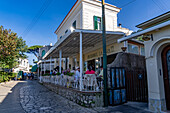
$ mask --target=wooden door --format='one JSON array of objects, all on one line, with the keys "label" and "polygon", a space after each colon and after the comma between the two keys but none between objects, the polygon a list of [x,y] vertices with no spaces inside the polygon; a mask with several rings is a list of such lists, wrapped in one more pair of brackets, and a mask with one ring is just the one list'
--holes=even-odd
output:
[{"label": "wooden door", "polygon": [[162,59],[163,69],[163,73],[164,83],[165,91],[166,105],[168,110],[170,110],[170,45],[168,46],[163,50],[162,55]]}]

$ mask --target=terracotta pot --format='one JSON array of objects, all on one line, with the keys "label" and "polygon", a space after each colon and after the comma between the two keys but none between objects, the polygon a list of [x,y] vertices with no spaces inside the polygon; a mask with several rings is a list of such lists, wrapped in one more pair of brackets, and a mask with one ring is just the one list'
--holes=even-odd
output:
[{"label": "terracotta pot", "polygon": [[127,49],[127,47],[121,47],[121,48],[124,53]]}]

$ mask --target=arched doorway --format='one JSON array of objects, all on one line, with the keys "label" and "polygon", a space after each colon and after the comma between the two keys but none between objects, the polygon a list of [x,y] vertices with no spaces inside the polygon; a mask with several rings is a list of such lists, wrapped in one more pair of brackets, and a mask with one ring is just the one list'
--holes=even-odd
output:
[{"label": "arched doorway", "polygon": [[166,103],[167,109],[170,110],[170,45],[167,46],[167,48],[166,46],[162,52],[162,61],[163,69],[163,73],[164,77],[163,75],[164,81],[165,93]]}]

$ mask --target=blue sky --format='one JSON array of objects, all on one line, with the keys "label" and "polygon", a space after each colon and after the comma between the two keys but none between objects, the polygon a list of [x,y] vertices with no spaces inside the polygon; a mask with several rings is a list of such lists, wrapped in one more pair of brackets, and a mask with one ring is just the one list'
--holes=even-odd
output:
[{"label": "blue sky", "polygon": [[[26,42],[28,46],[37,45],[47,45],[51,43],[55,43],[57,39],[57,37],[54,33],[54,32],[57,28],[64,18],[76,1],[77,0],[52,0],[52,2],[47,9],[43,14],[38,20],[37,22],[26,36],[22,35],[22,34],[41,8],[45,0],[0,0],[0,25],[3,25],[5,28],[10,29],[15,32],[18,33],[19,36],[23,36],[23,39],[27,41]],[[125,27],[135,31],[138,29],[134,27],[138,24],[154,17],[166,12],[170,10],[170,0],[117,0],[106,0],[106,3],[107,2],[121,8],[121,6],[124,6],[121,11],[118,15],[118,23],[121,23],[123,27]],[[29,55],[29,60],[30,64],[32,64],[32,60],[36,58],[32,56],[34,55]],[[135,1],[125,6],[124,5],[130,2]]]}]

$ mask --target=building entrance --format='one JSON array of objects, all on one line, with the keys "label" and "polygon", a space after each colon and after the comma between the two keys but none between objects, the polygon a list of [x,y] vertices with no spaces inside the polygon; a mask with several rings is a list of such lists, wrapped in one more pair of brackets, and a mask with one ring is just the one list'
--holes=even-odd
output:
[{"label": "building entrance", "polygon": [[170,110],[170,45],[168,46],[163,50],[162,55],[163,70],[163,74],[164,82],[165,91],[166,105],[168,110]]}]

